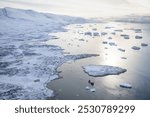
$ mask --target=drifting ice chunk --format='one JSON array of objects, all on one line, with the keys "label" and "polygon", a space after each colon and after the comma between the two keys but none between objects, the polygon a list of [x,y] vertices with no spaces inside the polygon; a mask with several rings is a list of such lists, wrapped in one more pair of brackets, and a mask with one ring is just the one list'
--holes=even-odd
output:
[{"label": "drifting ice chunk", "polygon": [[95,88],[91,88],[90,90],[91,92],[95,92],[97,90]]},{"label": "drifting ice chunk", "polygon": [[123,34],[119,36],[121,36],[125,38],[123,39],[129,39],[129,35]]},{"label": "drifting ice chunk", "polygon": [[117,49],[120,51],[125,52],[125,49],[119,48]]},{"label": "drifting ice chunk", "polygon": [[93,36],[99,36],[99,33],[97,32],[93,32]]},{"label": "drifting ice chunk", "polygon": [[118,45],[113,42],[109,42],[109,45],[112,46],[116,46]]},{"label": "drifting ice chunk", "polygon": [[121,57],[121,59],[128,59],[125,57]]},{"label": "drifting ice chunk", "polygon": [[114,31],[119,32],[123,32],[123,30],[119,29],[118,30],[114,30]]},{"label": "drifting ice chunk", "polygon": [[142,33],[142,30],[140,29],[134,29],[135,33]]},{"label": "drifting ice chunk", "polygon": [[98,77],[100,77],[108,75],[118,75],[127,71],[128,70],[118,67],[103,65],[87,65],[89,66],[84,66],[83,68],[85,73],[86,73],[91,76]]},{"label": "drifting ice chunk", "polygon": [[86,86],[85,89],[88,90],[91,88],[88,86]]},{"label": "drifting ice chunk", "polygon": [[140,47],[134,46],[131,48],[135,50],[140,50]]},{"label": "drifting ice chunk", "polygon": [[90,32],[85,32],[85,36],[86,35],[92,36],[92,33]]},{"label": "drifting ice chunk", "polygon": [[144,37],[140,36],[135,36],[136,39],[142,39]]},{"label": "drifting ice chunk", "polygon": [[120,87],[125,88],[132,88],[132,85],[125,83],[124,84],[120,84]]},{"label": "drifting ice chunk", "polygon": [[108,34],[105,32],[101,32],[101,36],[104,36]]},{"label": "drifting ice chunk", "polygon": [[101,42],[104,44],[105,44],[109,43],[106,41]]},{"label": "drifting ice chunk", "polygon": [[112,39],[112,37],[107,38],[110,39]]},{"label": "drifting ice chunk", "polygon": [[142,43],[141,42],[141,46],[148,46],[148,44]]}]

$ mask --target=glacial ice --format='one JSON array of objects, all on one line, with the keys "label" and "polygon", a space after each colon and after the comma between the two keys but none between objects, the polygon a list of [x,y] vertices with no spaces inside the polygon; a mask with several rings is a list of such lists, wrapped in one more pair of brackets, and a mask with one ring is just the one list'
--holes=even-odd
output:
[{"label": "glacial ice", "polygon": [[136,46],[133,46],[132,49],[136,50],[140,50],[140,47]]},{"label": "glacial ice", "polygon": [[119,85],[121,86],[119,87],[126,88],[132,88],[132,85],[130,84],[124,83]]},{"label": "glacial ice", "polygon": [[91,76],[98,77],[99,77],[110,75],[118,75],[127,71],[127,70],[122,68],[113,66],[101,65],[88,65],[83,67],[85,73],[86,73]]}]

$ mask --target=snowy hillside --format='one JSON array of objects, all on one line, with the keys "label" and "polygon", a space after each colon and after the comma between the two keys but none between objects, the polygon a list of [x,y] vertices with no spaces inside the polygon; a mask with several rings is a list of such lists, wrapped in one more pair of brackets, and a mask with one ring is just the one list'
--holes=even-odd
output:
[{"label": "snowy hillside", "polygon": [[[63,26],[73,23],[81,23],[85,22],[85,19],[75,17],[63,16],[51,14],[45,13],[40,13],[30,10],[25,10],[10,8],[4,8],[0,9],[0,32],[1,38],[5,38],[6,37],[7,39],[12,37],[13,35],[13,38],[22,38],[20,39],[27,38],[48,38],[45,36],[49,36],[47,34],[50,32],[54,32],[58,31],[63,30]],[[7,37],[6,35],[7,33]]]}]

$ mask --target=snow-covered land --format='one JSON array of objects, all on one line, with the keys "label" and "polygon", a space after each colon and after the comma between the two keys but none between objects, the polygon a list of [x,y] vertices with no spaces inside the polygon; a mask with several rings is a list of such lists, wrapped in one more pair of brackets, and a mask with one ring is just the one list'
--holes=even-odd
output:
[{"label": "snow-covered land", "polygon": [[76,17],[63,16],[51,14],[44,13],[40,13],[30,10],[23,10],[11,8],[2,8],[0,11],[0,99],[45,99],[50,97],[53,95],[53,91],[52,91],[46,87],[47,83],[54,79],[58,77],[56,69],[65,62],[93,56],[97,56],[92,54],[72,55],[63,55],[63,51],[60,47],[52,45],[47,45],[45,41],[57,38],[49,34],[52,32],[65,31],[63,27],[69,24],[76,23],[83,23],[88,21],[84,19]]},{"label": "snow-covered land", "polygon": [[103,65],[86,65],[88,66],[84,66],[83,68],[86,73],[91,76],[98,77],[100,77],[110,75],[118,75],[127,71],[128,70],[118,67]]}]

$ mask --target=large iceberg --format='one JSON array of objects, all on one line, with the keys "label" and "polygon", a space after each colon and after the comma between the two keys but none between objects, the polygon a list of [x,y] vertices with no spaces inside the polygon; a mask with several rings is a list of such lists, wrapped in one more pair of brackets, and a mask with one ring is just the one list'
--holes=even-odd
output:
[{"label": "large iceberg", "polygon": [[84,66],[83,68],[85,72],[86,73],[91,76],[98,77],[100,77],[110,75],[118,75],[127,71],[128,70],[119,67],[104,65],[86,65],[88,66]]}]

